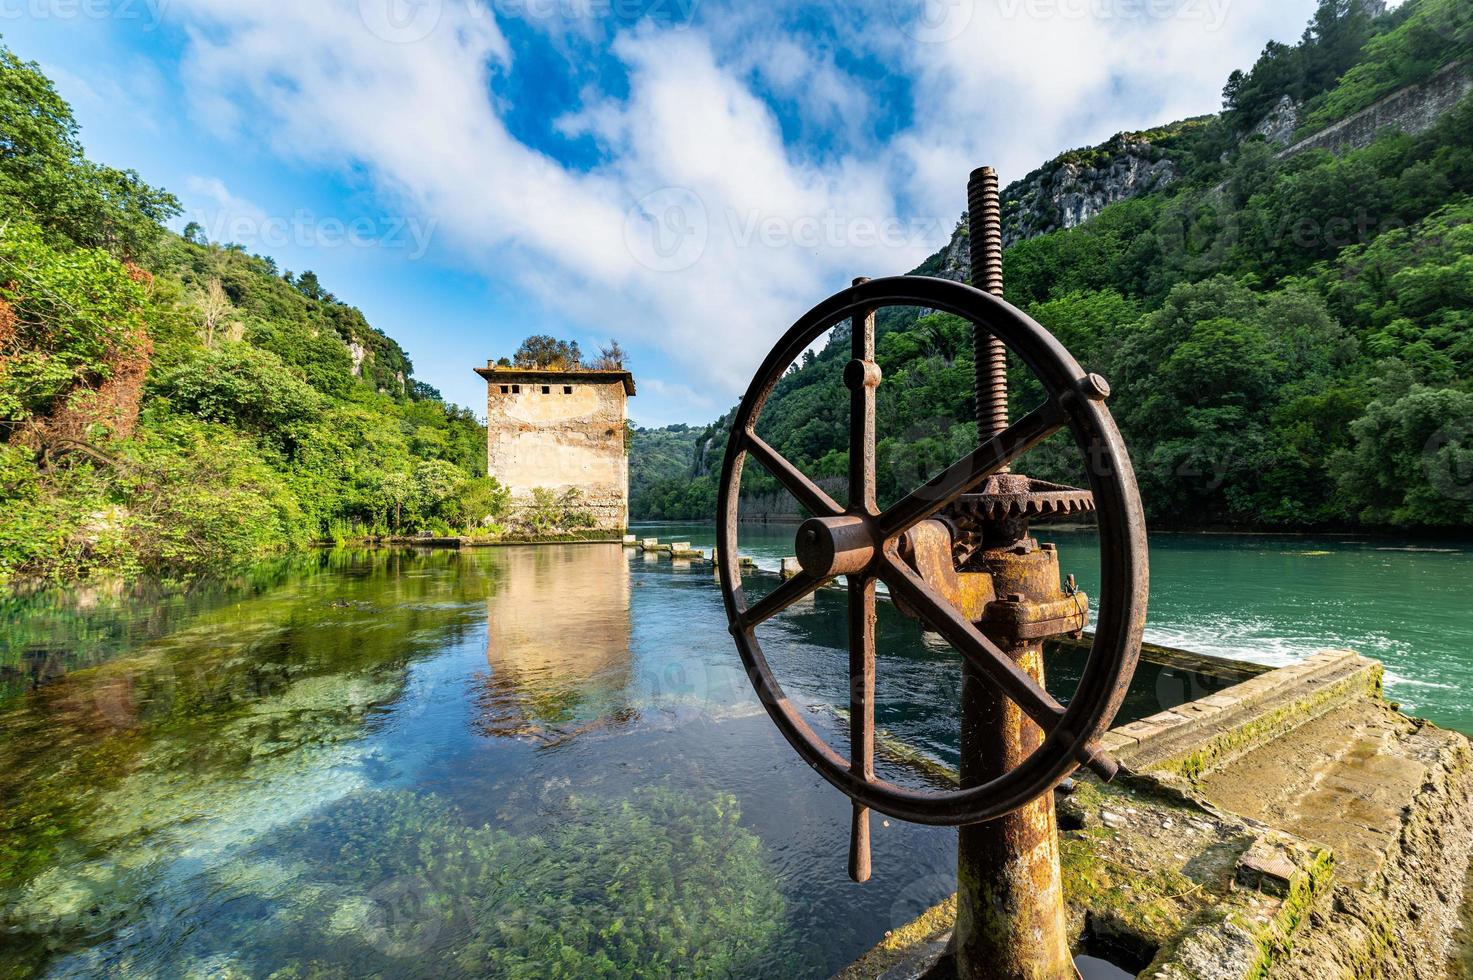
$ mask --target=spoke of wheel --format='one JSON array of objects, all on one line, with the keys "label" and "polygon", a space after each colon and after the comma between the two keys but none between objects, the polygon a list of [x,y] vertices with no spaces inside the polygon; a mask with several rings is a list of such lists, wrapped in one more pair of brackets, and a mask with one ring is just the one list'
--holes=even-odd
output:
[{"label": "spoke of wheel", "polygon": [[[985,674],[1046,733],[1054,731],[1064,713],[1064,708],[1029,675],[903,562],[888,554],[880,561],[879,574],[892,591],[938,632],[960,653]],[[1094,745],[1079,747],[1077,759],[1107,781],[1114,778],[1119,765]]]},{"label": "spoke of wheel", "polygon": [[962,494],[970,492],[1021,455],[1063,427],[1065,417],[1055,403],[1050,401],[991,439],[888,509],[879,516],[879,528],[882,539],[889,540],[935,514]]},{"label": "spoke of wheel", "polygon": [[[875,579],[868,574],[848,578],[848,611],[850,697],[850,771],[868,782],[874,778],[874,717],[875,665]],[[870,816],[868,808],[856,802],[853,806],[849,874],[854,881],[862,883],[869,879],[871,873]]]},{"label": "spoke of wheel", "polygon": [[[867,367],[866,373],[845,375],[851,390],[851,408],[849,454],[849,509],[871,515],[877,513],[875,444],[876,436],[876,388],[868,382],[867,371],[874,369],[875,347],[875,312],[867,309],[851,319],[852,360]],[[865,280],[856,280],[856,286]]]},{"label": "spoke of wheel", "polygon": [[844,511],[831,497],[752,431],[748,430],[745,434],[747,452],[754,457],[815,517],[840,516]]},{"label": "spoke of wheel", "polygon": [[828,580],[804,573],[787,580],[743,613],[740,624],[743,629],[749,631],[816,591]]}]

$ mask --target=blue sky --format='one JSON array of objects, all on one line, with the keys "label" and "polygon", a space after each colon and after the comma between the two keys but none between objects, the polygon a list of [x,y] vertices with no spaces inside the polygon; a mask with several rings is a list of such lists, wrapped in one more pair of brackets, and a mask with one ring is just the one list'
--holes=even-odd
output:
[{"label": "blue sky", "polygon": [[904,273],[945,242],[963,208],[966,173],[988,162],[1009,181],[1064,149],[1216,108],[1227,73],[1250,64],[1269,38],[1294,41],[1314,8],[1313,0],[865,0],[800,5],[749,0],[0,0],[0,35],[20,56],[40,62],[75,109],[89,155],[173,190],[210,237],[274,256],[284,269],[316,271],[324,285],[408,349],[418,376],[455,401],[483,410],[483,383],[470,370],[534,332],[570,336],[589,350],[615,336],[629,349],[641,389],[630,410],[639,424],[709,421],[735,402],[755,365],[792,319],[855,276]]}]

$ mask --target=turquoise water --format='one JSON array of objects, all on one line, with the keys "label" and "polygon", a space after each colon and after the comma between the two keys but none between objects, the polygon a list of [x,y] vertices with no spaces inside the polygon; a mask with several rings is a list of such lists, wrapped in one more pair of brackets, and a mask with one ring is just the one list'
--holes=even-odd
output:
[{"label": "turquoise water", "polygon": [[[1473,579],[1473,549],[1453,545],[1442,551],[1384,541],[1292,536],[1211,535],[1155,533],[1151,538],[1151,593],[1146,640],[1163,645],[1281,667],[1326,648],[1351,648],[1386,663],[1388,694],[1410,711],[1450,728],[1473,733],[1473,602],[1466,588]],[[1040,535],[1058,541],[1065,571],[1075,573],[1084,591],[1097,595],[1097,540],[1091,532],[1059,530]],[[783,555],[792,554],[792,530],[774,525],[742,528],[741,541],[763,567],[776,570]],[[651,525],[638,532],[709,548],[715,541],[714,528],[707,525]]]},{"label": "turquoise water", "polygon": [[[470,551],[330,551],[257,569],[248,576],[187,592],[81,590],[8,601],[0,634],[0,976],[533,976],[623,973],[825,977],[954,888],[952,832],[875,819],[875,879],[860,887],[845,876],[848,803],[796,758],[760,709],[735,656],[709,566],[683,567],[608,545]],[[1151,637],[1177,645],[1277,662],[1329,645],[1354,645],[1389,662],[1394,694],[1445,724],[1467,723],[1466,619],[1454,589],[1467,578],[1467,556],[1397,552],[1322,541],[1157,536]],[[879,726],[939,760],[955,762],[957,659],[881,603]],[[794,700],[842,752],[847,683],[842,592],[824,592],[765,627],[764,646]],[[1146,666],[1137,677],[1123,717],[1138,717],[1204,692],[1201,680]],[[1064,563],[1088,587],[1093,575],[1087,534],[1059,534]],[[761,565],[790,552],[791,529],[759,529],[745,537]],[[1050,686],[1066,698],[1079,661],[1065,653],[1050,660]],[[882,776],[922,787],[928,776],[882,753]],[[710,545],[710,529],[660,527],[659,536]],[[761,573],[748,586],[755,595],[777,581]]]}]

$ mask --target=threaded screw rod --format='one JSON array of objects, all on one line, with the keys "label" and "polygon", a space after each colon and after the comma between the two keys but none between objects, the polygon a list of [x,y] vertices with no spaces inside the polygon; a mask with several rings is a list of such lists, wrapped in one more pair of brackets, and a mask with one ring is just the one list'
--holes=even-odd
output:
[{"label": "threaded screw rod", "polygon": [[[981,167],[971,173],[968,185],[968,209],[972,284],[998,298],[1003,298],[1003,257],[1001,211],[998,175],[993,167]],[[1004,344],[980,325],[974,324],[975,370],[975,397],[979,440],[983,442],[1004,431],[1009,423],[1008,402],[1007,351]]]}]

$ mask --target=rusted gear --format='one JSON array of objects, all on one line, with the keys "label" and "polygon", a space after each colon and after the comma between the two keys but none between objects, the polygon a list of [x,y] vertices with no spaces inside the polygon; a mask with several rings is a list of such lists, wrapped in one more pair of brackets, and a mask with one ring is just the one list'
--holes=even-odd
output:
[{"label": "rusted gear", "polygon": [[981,549],[994,543],[1000,538],[1007,540],[1023,536],[1028,523],[1041,519],[1074,517],[1095,511],[1094,495],[1089,491],[1011,473],[1001,473],[990,477],[979,492],[962,495],[940,515],[953,528],[953,556],[960,568],[966,566]]}]

